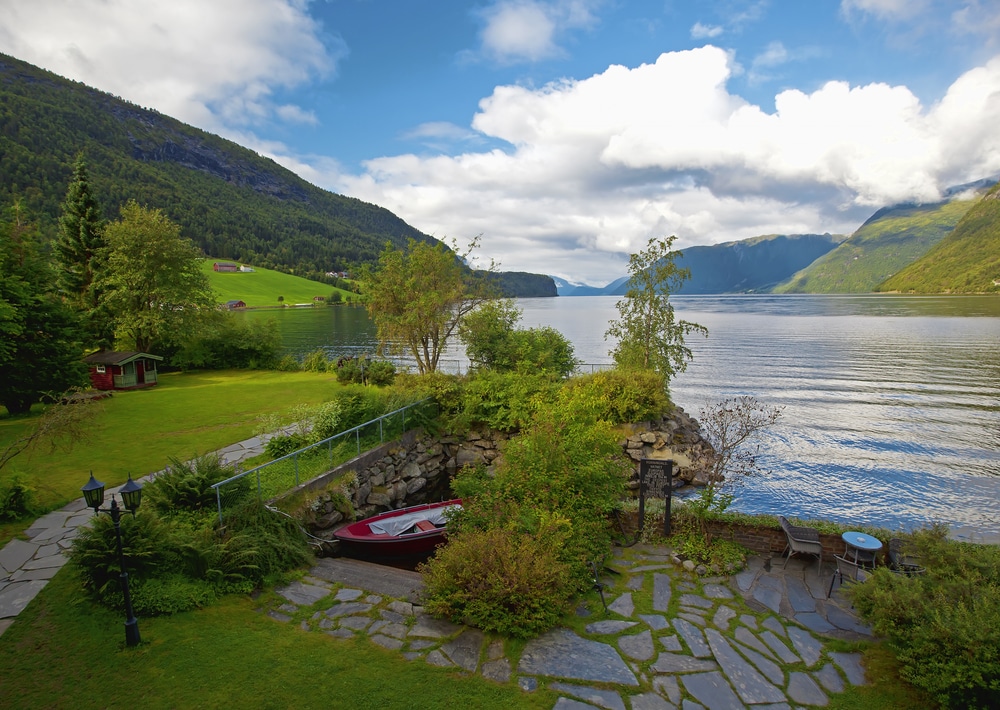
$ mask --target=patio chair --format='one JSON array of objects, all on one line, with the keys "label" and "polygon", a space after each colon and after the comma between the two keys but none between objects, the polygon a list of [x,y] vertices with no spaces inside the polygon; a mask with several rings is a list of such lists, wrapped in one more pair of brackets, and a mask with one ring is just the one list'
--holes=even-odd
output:
[{"label": "patio chair", "polygon": [[784,569],[791,556],[798,553],[816,555],[818,562],[817,572],[821,571],[822,565],[822,547],[818,531],[811,528],[791,525],[785,517],[779,515],[778,519],[787,539],[786,547],[783,556],[787,553],[783,566]]},{"label": "patio chair", "polygon": [[842,586],[845,582],[856,583],[860,583],[867,580],[869,573],[866,569],[845,557],[835,555],[835,559],[837,567],[832,577],[830,586],[828,590],[827,599],[831,596],[834,584],[839,579]]},{"label": "patio chair", "polygon": [[890,568],[894,573],[910,576],[925,573],[925,568],[919,564],[919,557],[913,552],[909,543],[905,540],[897,538],[891,538],[888,544],[888,553]]}]

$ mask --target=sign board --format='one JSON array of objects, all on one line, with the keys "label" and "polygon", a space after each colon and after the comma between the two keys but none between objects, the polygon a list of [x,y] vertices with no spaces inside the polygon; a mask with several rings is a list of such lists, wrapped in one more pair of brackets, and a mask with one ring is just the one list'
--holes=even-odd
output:
[{"label": "sign board", "polygon": [[644,521],[645,497],[661,497],[665,499],[664,535],[670,535],[671,500],[672,496],[673,460],[655,459],[648,459],[642,458],[640,462],[639,473],[639,521],[640,531]]}]

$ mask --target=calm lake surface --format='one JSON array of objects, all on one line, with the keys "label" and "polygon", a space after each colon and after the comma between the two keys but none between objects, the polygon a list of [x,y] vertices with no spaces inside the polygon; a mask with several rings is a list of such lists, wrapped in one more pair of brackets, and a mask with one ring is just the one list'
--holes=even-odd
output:
[{"label": "calm lake surface", "polygon": [[[958,538],[1000,542],[1000,297],[970,297],[735,295],[731,296],[680,296],[672,298],[679,317],[708,327],[710,336],[689,339],[694,361],[671,384],[672,399],[696,417],[704,407],[736,395],[749,394],[784,409],[760,460],[768,473],[737,489],[736,510],[791,515],[907,529],[932,522],[946,522]],[[375,330],[361,307],[335,307],[248,312],[246,318],[276,318],[288,351],[302,354],[321,346],[338,356],[374,351]],[[547,325],[558,329],[574,343],[577,357],[587,363],[608,363],[609,344],[602,339],[609,320],[616,316],[614,297],[520,299],[523,327]],[[465,366],[464,354],[456,347],[447,354],[452,368]]]}]

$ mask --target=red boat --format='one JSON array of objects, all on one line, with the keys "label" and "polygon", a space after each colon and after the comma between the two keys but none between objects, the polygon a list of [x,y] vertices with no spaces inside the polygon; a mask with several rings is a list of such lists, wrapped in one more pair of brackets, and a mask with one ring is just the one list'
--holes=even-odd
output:
[{"label": "red boat", "polygon": [[444,542],[448,512],[461,508],[461,498],[445,501],[414,506],[386,512],[345,526],[333,533],[341,543],[345,554],[368,558],[403,557],[429,553]]}]

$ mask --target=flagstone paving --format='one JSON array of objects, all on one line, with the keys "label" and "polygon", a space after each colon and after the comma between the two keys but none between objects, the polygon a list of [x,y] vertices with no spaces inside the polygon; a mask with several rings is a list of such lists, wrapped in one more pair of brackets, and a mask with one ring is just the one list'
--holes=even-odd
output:
[{"label": "flagstone paving", "polygon": [[[298,618],[301,628],[343,638],[360,635],[413,661],[479,675],[499,683],[516,683],[526,693],[543,687],[560,694],[555,709],[647,710],[820,707],[829,704],[830,696],[866,682],[860,654],[825,651],[825,637],[863,639],[871,636],[838,592],[826,600],[826,588],[811,561],[804,565],[793,559],[785,569],[766,558],[753,558],[747,569],[731,577],[700,579],[673,562],[663,548],[645,547],[618,552],[606,569],[616,574],[605,579],[608,610],[595,598],[577,611],[588,619],[581,632],[560,627],[526,643],[517,658],[508,658],[501,639],[491,639],[480,631],[429,617],[418,603],[398,601],[372,590],[343,587],[337,578],[336,565],[324,564],[321,574],[277,590],[286,603],[268,613],[282,621]],[[305,618],[294,611],[296,607],[325,607]]]}]

